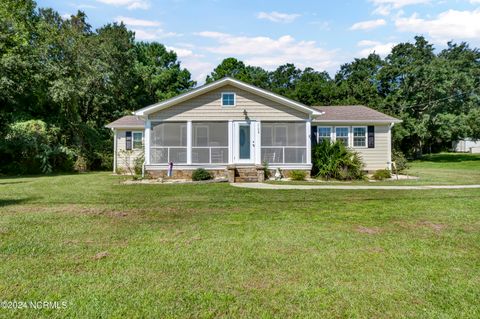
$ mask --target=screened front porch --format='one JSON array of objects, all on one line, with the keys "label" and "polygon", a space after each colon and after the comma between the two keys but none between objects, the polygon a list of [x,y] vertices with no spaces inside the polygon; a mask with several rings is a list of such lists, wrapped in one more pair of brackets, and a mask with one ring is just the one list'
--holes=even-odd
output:
[{"label": "screened front porch", "polygon": [[166,122],[153,122],[147,123],[145,138],[146,148],[145,152],[146,164],[152,166],[166,166],[171,162],[177,166],[208,167],[218,167],[233,164],[262,164],[267,163],[271,166],[300,166],[304,167],[310,165],[310,122],[305,121],[291,122],[240,121],[206,122],[202,121]]}]

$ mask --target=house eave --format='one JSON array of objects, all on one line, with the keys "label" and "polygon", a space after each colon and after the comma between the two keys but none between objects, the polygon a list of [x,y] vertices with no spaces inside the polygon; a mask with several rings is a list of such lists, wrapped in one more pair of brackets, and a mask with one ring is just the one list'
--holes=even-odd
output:
[{"label": "house eave", "polygon": [[401,120],[396,119],[388,120],[367,120],[369,119],[361,120],[324,120],[314,119],[313,121],[312,119],[312,124],[323,123],[366,123],[383,124],[400,123],[403,121]]},{"label": "house eave", "polygon": [[256,87],[228,77],[203,86],[168,100],[151,105],[136,111],[133,114],[137,116],[145,117],[152,113],[157,112],[193,98],[228,84],[233,86],[258,95],[292,108],[296,109],[310,115],[315,116],[323,115],[323,113],[300,103],[281,96],[277,94]]}]

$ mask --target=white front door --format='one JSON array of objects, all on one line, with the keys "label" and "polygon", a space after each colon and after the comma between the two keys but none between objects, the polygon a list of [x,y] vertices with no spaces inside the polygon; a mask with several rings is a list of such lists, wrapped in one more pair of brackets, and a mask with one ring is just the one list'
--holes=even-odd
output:
[{"label": "white front door", "polygon": [[233,137],[233,147],[234,163],[245,164],[253,164],[255,160],[255,121],[240,121],[238,122],[234,122],[233,128],[234,132]]}]

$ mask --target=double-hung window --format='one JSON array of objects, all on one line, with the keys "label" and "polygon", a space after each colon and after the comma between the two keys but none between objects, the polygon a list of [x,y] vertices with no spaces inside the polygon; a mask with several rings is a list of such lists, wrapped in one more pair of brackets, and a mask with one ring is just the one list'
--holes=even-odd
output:
[{"label": "double-hung window", "polygon": [[236,97],[235,93],[231,92],[223,92],[222,94],[221,92],[221,97],[222,107],[232,107],[236,105]]},{"label": "double-hung window", "polygon": [[367,128],[365,127],[353,127],[353,147],[366,147],[367,145]]},{"label": "double-hung window", "polygon": [[318,129],[318,143],[320,144],[325,140],[331,142],[332,136],[332,128],[330,127],[325,127],[319,126]]},{"label": "double-hung window", "polygon": [[348,147],[349,145],[349,127],[336,127],[335,130],[335,137],[336,141],[341,141],[344,145]]},{"label": "double-hung window", "polygon": [[132,132],[132,136],[133,144],[132,142],[133,148],[134,149],[142,149],[143,147],[143,133],[141,132]]}]

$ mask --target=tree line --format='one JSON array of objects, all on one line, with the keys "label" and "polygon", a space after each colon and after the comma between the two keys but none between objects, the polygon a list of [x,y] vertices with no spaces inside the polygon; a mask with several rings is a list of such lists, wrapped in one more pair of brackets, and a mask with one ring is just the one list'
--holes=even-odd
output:
[{"label": "tree line", "polygon": [[[34,173],[70,170],[77,166],[92,169],[110,169],[112,164],[112,134],[104,125],[136,109],[174,96],[197,86],[189,71],[182,67],[175,53],[158,42],[135,42],[135,35],[122,23],[109,23],[95,30],[89,25],[85,13],[80,11],[68,18],[63,18],[53,9],[38,8],[33,0],[5,0],[0,3],[0,120],[0,173]],[[394,147],[412,157],[424,152],[439,151],[448,148],[453,140],[464,137],[480,138],[480,52],[466,43],[448,43],[448,47],[438,52],[424,37],[415,37],[413,43],[401,43],[394,47],[389,55],[383,58],[376,54],[344,64],[333,78],[326,72],[309,68],[301,69],[292,64],[285,64],[272,71],[248,65],[234,58],[226,58],[206,78],[207,83],[227,75],[310,105],[363,104],[402,119],[403,123],[394,128]]]}]

